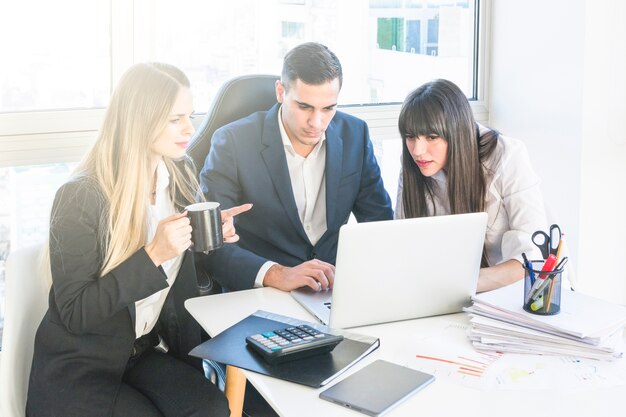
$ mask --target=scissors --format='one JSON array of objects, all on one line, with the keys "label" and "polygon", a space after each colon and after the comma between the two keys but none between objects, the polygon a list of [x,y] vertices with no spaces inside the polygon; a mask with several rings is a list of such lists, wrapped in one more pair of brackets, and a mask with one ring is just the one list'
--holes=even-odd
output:
[{"label": "scissors", "polygon": [[532,234],[532,242],[541,250],[543,258],[547,259],[550,254],[554,254],[556,256],[561,239],[561,231],[560,227],[556,224],[552,224],[549,230],[549,234],[542,231],[537,231]]}]

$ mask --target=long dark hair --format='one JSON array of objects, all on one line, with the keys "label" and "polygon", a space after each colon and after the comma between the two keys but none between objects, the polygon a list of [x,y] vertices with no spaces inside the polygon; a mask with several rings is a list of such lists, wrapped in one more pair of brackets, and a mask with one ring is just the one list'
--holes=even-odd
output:
[{"label": "long dark hair", "polygon": [[[407,147],[405,139],[418,136],[435,134],[445,140],[448,146],[446,163],[444,169],[447,175],[447,191],[451,214],[481,212],[485,211],[486,186],[486,175],[483,168],[484,161],[492,155],[495,149],[499,135],[498,131],[490,130],[481,136],[468,101],[464,93],[453,83],[447,80],[439,79],[424,84],[409,94],[403,104],[399,118],[399,131],[403,141],[403,153],[402,160],[403,174],[402,207],[405,217],[409,218],[430,216],[438,213],[428,213],[427,200],[433,201],[434,179],[422,175]],[[484,249],[481,265],[488,266]]]}]

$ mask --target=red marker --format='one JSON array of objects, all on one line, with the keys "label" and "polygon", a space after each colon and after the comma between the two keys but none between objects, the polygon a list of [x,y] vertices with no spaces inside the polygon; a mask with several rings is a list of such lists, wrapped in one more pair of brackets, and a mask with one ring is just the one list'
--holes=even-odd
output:
[{"label": "red marker", "polygon": [[[557,260],[556,256],[554,254],[550,254],[546,260],[545,261],[542,270],[542,272],[550,272],[553,270]],[[538,278],[544,280],[547,276],[547,274],[540,274]]]},{"label": "red marker", "polygon": [[556,257],[554,254],[550,254],[544,263],[541,273],[535,281],[529,292],[529,300],[534,300],[545,288],[550,281],[546,279],[548,275],[546,272],[550,272],[554,269],[556,262]]}]

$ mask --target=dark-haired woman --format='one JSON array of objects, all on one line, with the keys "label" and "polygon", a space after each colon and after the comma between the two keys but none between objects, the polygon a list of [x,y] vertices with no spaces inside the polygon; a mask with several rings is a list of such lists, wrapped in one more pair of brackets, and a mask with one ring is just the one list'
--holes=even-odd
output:
[{"label": "dark-haired woman", "polygon": [[487,291],[512,283],[524,277],[522,252],[535,259],[542,255],[530,239],[533,231],[546,229],[546,219],[539,178],[532,168],[526,148],[522,142],[477,124],[466,96],[453,82],[440,79],[421,85],[405,99],[399,118],[399,130],[404,143],[396,213],[396,218],[406,218],[478,212],[488,212],[488,221],[477,291]]}]

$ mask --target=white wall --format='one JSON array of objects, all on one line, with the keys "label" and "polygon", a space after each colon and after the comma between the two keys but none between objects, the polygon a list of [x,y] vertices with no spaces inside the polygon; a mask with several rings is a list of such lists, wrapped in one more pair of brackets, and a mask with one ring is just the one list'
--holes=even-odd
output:
[{"label": "white wall", "polygon": [[623,24],[626,8],[620,0],[534,0],[518,1],[494,0],[492,10],[492,41],[489,94],[490,125],[526,142],[536,170],[542,178],[545,200],[565,233],[571,252],[570,260],[577,268],[578,289],[606,299],[626,303],[626,271],[621,264],[626,252],[623,238],[626,228],[623,218],[625,196],[626,164],[626,147],[624,143],[626,110],[622,101],[626,94],[625,74],[626,34]]},{"label": "white wall", "polygon": [[583,104],[582,148],[581,181],[581,200],[580,253],[587,255],[580,258],[581,287],[587,292],[626,304],[626,269],[623,264],[626,257],[626,28],[626,3],[622,0],[587,0],[585,12],[586,22]]}]

